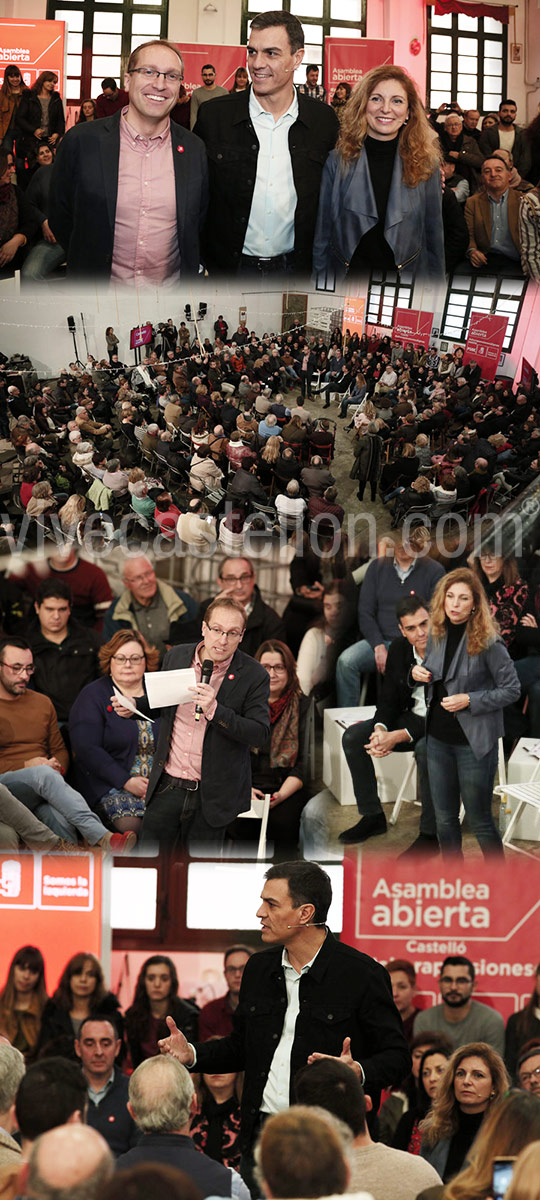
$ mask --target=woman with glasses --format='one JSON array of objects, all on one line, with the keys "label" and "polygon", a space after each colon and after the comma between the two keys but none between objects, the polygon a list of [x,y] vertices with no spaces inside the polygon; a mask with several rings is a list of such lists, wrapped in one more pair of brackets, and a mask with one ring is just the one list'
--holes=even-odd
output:
[{"label": "woman with glasses", "polygon": [[40,74],[33,85],[23,93],[17,110],[15,127],[17,162],[26,160],[26,169],[19,174],[19,184],[24,187],[36,163],[39,146],[45,142],[52,149],[56,148],[65,132],[65,118],[61,97],[55,89],[59,79],[54,71],[46,70]]},{"label": "woman with glasses", "polygon": [[121,629],[99,651],[99,662],[104,677],[83,688],[71,709],[69,725],[76,785],[90,805],[111,828],[122,833],[139,832],[145,810],[145,798],[160,722],[151,719],[144,684],[144,673],[158,669],[159,651],[149,645],[137,630]]},{"label": "woman with glasses", "polygon": [[266,794],[271,793],[268,836],[275,846],[274,857],[287,859],[297,852],[301,813],[308,798],[306,794],[307,770],[307,718],[310,706],[309,698],[303,695],[297,675],[294,657],[286,644],[276,640],[266,640],[257,651],[254,657],[268,673],[270,685],[269,700],[271,734],[269,743],[260,749],[252,750],[252,799],[261,800]]}]

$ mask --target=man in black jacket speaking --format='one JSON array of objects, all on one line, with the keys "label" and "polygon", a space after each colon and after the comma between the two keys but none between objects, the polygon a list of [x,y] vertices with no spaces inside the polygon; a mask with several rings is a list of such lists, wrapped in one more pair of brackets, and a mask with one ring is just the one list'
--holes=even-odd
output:
[{"label": "man in black jacket speaking", "polygon": [[304,31],[297,17],[283,10],[260,13],[251,21],[247,52],[252,87],[231,96],[220,97],[201,107],[194,132],[206,145],[209,168],[210,202],[204,237],[204,259],[210,273],[220,272],[259,275],[293,271],[310,274],[313,243],[323,165],[337,138],[340,125],[333,109],[296,92],[293,79],[304,53]]},{"label": "man in black jacket speaking", "polygon": [[[293,1100],[293,1082],[296,1072],[316,1053],[340,1057],[345,1049],[348,1060],[353,1061],[376,1112],[382,1087],[397,1084],[409,1070],[409,1056],[400,1017],[394,1005],[389,977],[385,969],[368,956],[335,939],[325,925],[332,895],[329,877],[317,864],[300,861],[278,864],[268,869],[258,912],[266,951],[252,955],[245,967],[231,1036],[215,1041],[190,1045],[169,1017],[170,1036],[160,1042],[161,1053],[169,1053],[188,1066],[204,1072],[246,1071],[242,1100],[242,1136],[244,1149],[248,1151],[267,1115],[286,1109]],[[343,1045],[350,1038],[350,1050]]]},{"label": "man in black jacket speaking", "polygon": [[372,836],[386,832],[386,821],[378,795],[373,759],[384,757],[395,751],[414,751],[417,763],[422,809],[419,837],[406,852],[438,854],[435,817],[428,780],[425,737],[426,707],[423,688],[415,684],[410,674],[415,662],[420,664],[425,654],[429,625],[429,615],[426,603],[419,595],[413,593],[398,602],[396,612],[401,636],[391,642],[383,678],[382,694],[373,718],[350,726],[343,735],[342,746],[351,772],[360,819],[355,825],[340,834],[340,840],[346,844],[360,843]]}]

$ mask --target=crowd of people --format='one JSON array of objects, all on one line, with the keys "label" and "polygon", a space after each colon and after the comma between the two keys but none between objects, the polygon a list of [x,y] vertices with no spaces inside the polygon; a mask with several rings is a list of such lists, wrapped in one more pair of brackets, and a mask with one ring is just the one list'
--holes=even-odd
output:
[{"label": "crowd of people", "polygon": [[[143,360],[131,369],[118,360],[119,337],[106,327],[107,359],[64,369],[54,384],[1,385],[4,425],[16,456],[15,509],[3,526],[6,547],[16,525],[57,538],[43,566],[3,580],[0,700],[6,724],[0,749],[4,835],[9,845],[59,840],[130,850],[138,839],[222,846],[253,840],[255,826],[240,815],[270,795],[269,835],[276,854],[324,854],[329,845],[328,800],[315,791],[310,749],[315,714],[335,698],[339,706],[356,707],[371,687],[378,704],[374,720],[348,728],[343,743],[355,789],[360,819],[340,839],[354,844],[386,830],[372,761],[414,745],[423,815],[413,851],[460,853],[459,791],[472,829],[485,853],[502,853],[491,797],[500,737],[508,753],[517,735],[540,732],[537,534],[522,527],[521,545],[497,543],[496,523],[478,539],[472,516],[517,499],[538,474],[536,391],[483,380],[477,363],[463,364],[460,347],[451,355],[372,335],[311,336],[296,320],[288,334],[258,336],[241,323],[233,335],[220,314],[211,340],[193,343],[186,323],[160,322]],[[202,665],[205,656],[215,664],[213,686],[201,678],[206,706],[226,702],[241,718],[241,734],[226,734],[214,716],[197,725],[198,757],[179,753],[193,702],[158,711],[147,706],[146,673]],[[168,548],[178,555],[221,556],[214,590],[204,598],[159,577],[159,552]],[[93,533],[104,550],[121,545],[123,591],[114,598],[103,569],[79,553]],[[289,572],[290,589],[279,612],[261,597],[256,574],[266,561]],[[228,687],[216,667],[244,663],[246,690]],[[240,772],[241,785],[226,795],[219,772],[225,761]],[[375,533],[383,504],[394,505],[394,532]],[[332,474],[335,432],[342,417],[339,488]],[[358,505],[345,496],[347,465],[359,486]],[[173,832],[180,788],[189,793],[184,820]],[[358,515],[373,519],[372,543],[355,528]],[[459,653],[463,656],[459,690],[453,687]],[[11,714],[25,712],[15,731]]]},{"label": "crowd of people", "polygon": [[[82,951],[65,965],[53,996],[47,997],[44,957],[36,946],[23,946],[14,954],[0,998],[0,1188],[6,1200],[21,1196],[41,1200],[110,1195],[104,1185],[110,1178],[110,1194],[152,1198],[170,1181],[169,1192],[186,1200],[204,1200],[206,1196],[313,1198],[351,1193],[373,1198],[479,1200],[501,1194],[519,1200],[537,1200],[540,1109],[539,964],[528,1004],[505,1023],[486,996],[474,1000],[475,967],[467,957],[452,954],[440,963],[440,1005],[420,1007],[413,963],[394,959],[383,966],[334,940],[325,923],[331,892],[328,878],[316,864],[285,863],[267,870],[259,910],[265,954],[241,943],[224,950],[225,994],[199,1008],[192,997],[181,997],[177,970],[170,956],[156,953],[142,963],[131,1003],[124,1012],[106,985],[99,960]],[[298,975],[303,1012],[289,1034],[286,1013],[299,1001],[275,975],[274,964],[284,956],[287,970]],[[317,1019],[320,1005],[336,999],[338,987],[348,986],[348,1001],[332,1026]],[[508,1190],[496,1191],[494,1171],[502,1158],[515,1174]]]},{"label": "crowd of people", "polygon": [[[238,67],[230,90],[216,83],[216,68],[210,61],[201,67],[201,83],[189,97],[182,82],[184,67],[180,46],[165,40],[146,41],[129,55],[123,87],[113,78],[104,78],[100,97],[82,99],[77,123],[66,133],[57,75],[46,70],[27,88],[17,65],[7,64],[0,95],[0,181],[7,184],[16,169],[17,188],[2,188],[0,268],[22,269],[23,279],[44,279],[65,263],[71,277],[167,282],[204,270],[211,276],[315,276],[323,289],[368,275],[373,267],[402,271],[421,280],[439,281],[457,269],[540,278],[539,116],[523,128],[514,100],[502,96],[497,114],[462,109],[451,97],[432,112],[425,108],[413,78],[399,65],[375,66],[354,85],[341,81],[329,100],[316,64],[307,63],[305,83],[293,84],[304,57],[304,30],[298,17],[284,11],[260,12],[250,23],[246,68]],[[134,169],[142,140],[160,137],[161,153],[136,184]],[[268,117],[291,123],[295,135],[268,150]],[[265,217],[269,164],[279,157],[280,189]],[[157,178],[162,205],[146,207],[144,188]],[[281,68],[270,75],[265,64],[277,50]],[[112,170],[122,145],[119,173]],[[102,166],[105,159],[112,165],[110,178]],[[100,170],[101,189],[95,186],[95,170]],[[116,188],[115,204],[106,202]]]}]

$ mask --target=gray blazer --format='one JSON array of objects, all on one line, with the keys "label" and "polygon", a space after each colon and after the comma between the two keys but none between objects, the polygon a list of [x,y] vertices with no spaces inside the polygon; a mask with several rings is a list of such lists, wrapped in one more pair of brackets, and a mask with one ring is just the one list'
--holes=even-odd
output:
[{"label": "gray blazer", "polygon": [[444,679],[443,668],[447,638],[437,642],[429,638],[423,665],[432,673],[432,681],[427,688],[428,704],[433,700],[433,683],[443,679],[449,696],[467,692],[470,697],[470,707],[455,714],[476,758],[480,759],[487,754],[504,731],[503,708],[519,699],[520,683],[513,663],[505,646],[501,640],[496,641],[478,655],[469,657],[467,650],[465,632]]},{"label": "gray blazer", "polygon": [[[345,166],[338,151],[334,150],[328,155],[323,171],[313,255],[314,273],[326,272],[340,282],[346,277],[350,261],[360,240],[378,221],[377,207],[366,153],[362,152],[356,161]],[[384,235],[393,252],[398,270],[410,269],[417,279],[435,281],[444,279],[445,269],[442,212],[442,191],[439,168],[435,170],[430,178],[414,187],[409,187],[403,182],[401,157],[398,150],[396,154],[384,225]]]}]

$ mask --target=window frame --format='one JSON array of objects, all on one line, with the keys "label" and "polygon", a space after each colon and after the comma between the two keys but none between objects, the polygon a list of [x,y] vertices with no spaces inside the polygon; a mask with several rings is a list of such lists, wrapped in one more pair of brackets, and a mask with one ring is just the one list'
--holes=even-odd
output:
[{"label": "window frame", "polygon": [[[385,329],[392,329],[394,325],[396,308],[412,309],[412,305],[414,286],[413,276],[406,272],[402,275],[396,270],[371,271],[366,298],[365,315],[365,325],[373,325]],[[390,288],[395,288],[395,294],[392,304],[392,312],[390,324],[383,319],[383,308],[389,303],[385,290]],[[373,296],[372,294],[373,288],[380,286],[381,290],[378,306],[378,312],[376,317],[371,316]],[[408,289],[408,298],[402,298],[399,293],[404,289]]]},{"label": "window frame", "polygon": [[428,110],[431,106],[431,79],[432,71],[431,62],[432,54],[431,43],[432,35],[441,34],[451,37],[452,46],[451,83],[449,101],[457,101],[457,85],[459,65],[458,38],[468,38],[478,43],[478,67],[476,85],[477,108],[481,115],[493,110],[484,109],[478,100],[483,97],[484,60],[485,42],[491,40],[502,41],[502,65],[501,100],[505,99],[507,92],[508,60],[508,26],[501,22],[501,34],[487,33],[484,29],[484,17],[478,18],[478,30],[474,32],[458,28],[458,13],[451,14],[451,29],[443,29],[432,24],[433,5],[427,5],[427,51],[426,74],[426,99]]},{"label": "window frame", "polygon": [[[323,33],[321,48],[321,61],[320,65],[321,77],[321,83],[324,79],[324,38],[330,36],[330,29],[354,29],[358,31],[358,37],[366,38],[367,10],[367,0],[361,0],[361,22],[340,20],[331,17],[331,0],[323,0],[323,14],[321,18],[304,16],[300,18],[306,37],[306,42],[309,42],[309,27],[322,27]],[[260,13],[250,9],[248,0],[242,0],[241,33],[241,43],[247,45],[248,26],[251,20]],[[281,10],[291,12],[291,0],[282,0]]]},{"label": "window frame", "polygon": [[[445,302],[441,326],[440,338],[453,343],[464,345],[466,341],[470,324],[471,313],[479,296],[491,296],[491,306],[487,315],[508,316],[507,312],[497,307],[500,301],[508,300],[517,301],[517,294],[504,296],[504,286],[509,277],[514,282],[520,281],[523,285],[519,299],[519,304],[510,333],[506,334],[501,353],[506,354],[511,353],[521,317],[524,301],[527,291],[528,280],[520,275],[512,276],[469,276],[470,281],[468,290],[454,287],[454,280],[464,279],[464,275],[453,275],[446,290]],[[457,295],[467,297],[460,337],[448,331],[446,327],[449,306],[454,302]],[[486,288],[484,292],[478,287],[484,277],[486,282]],[[488,280],[495,278],[495,284],[489,292],[488,288]]]},{"label": "window frame", "polygon": [[[82,100],[92,96],[92,46],[94,14],[104,12],[110,12],[122,15],[121,51],[121,63],[118,82],[122,88],[124,74],[131,51],[132,23],[133,15],[160,15],[161,21],[160,38],[166,39],[168,35],[169,11],[169,0],[161,0],[157,4],[139,3],[134,0],[125,0],[121,3],[98,3],[94,0],[47,0],[47,19],[55,19],[55,11],[68,9],[83,13],[81,88],[81,93],[78,100],[71,97],[63,100],[68,107],[78,107]],[[66,80],[80,78],[66,73]]]}]

